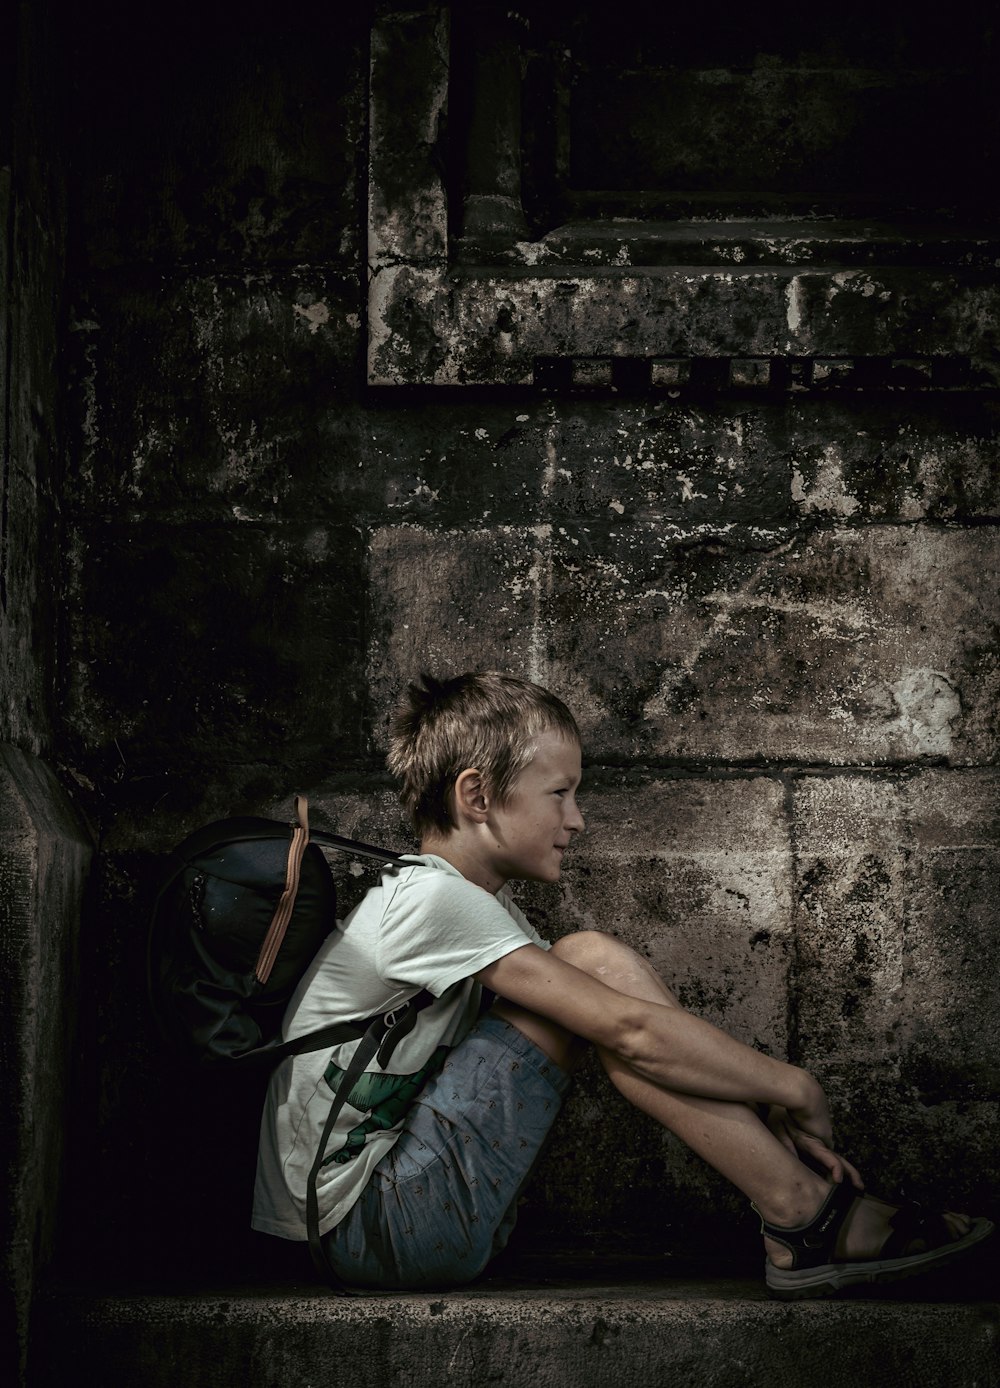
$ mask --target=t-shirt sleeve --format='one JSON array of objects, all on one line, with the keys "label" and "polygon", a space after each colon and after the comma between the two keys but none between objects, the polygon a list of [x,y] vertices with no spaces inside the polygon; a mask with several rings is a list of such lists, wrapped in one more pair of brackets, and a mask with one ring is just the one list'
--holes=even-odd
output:
[{"label": "t-shirt sleeve", "polygon": [[543,944],[516,906],[512,912],[504,902],[462,878],[440,871],[400,883],[382,920],[376,954],[377,971],[388,984],[425,988],[440,997],[449,987],[526,944]]}]

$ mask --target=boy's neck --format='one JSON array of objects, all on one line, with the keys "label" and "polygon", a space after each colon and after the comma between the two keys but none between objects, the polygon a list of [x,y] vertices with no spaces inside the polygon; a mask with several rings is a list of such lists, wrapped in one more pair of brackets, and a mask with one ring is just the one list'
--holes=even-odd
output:
[{"label": "boy's neck", "polygon": [[471,882],[494,895],[505,885],[505,880],[483,863],[479,854],[460,832],[454,831],[446,835],[425,835],[421,841],[419,853],[434,855],[446,861]]}]

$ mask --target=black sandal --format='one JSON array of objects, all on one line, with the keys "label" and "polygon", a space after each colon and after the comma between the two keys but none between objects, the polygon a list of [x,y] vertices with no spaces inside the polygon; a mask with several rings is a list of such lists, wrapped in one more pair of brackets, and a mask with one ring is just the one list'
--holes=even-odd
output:
[{"label": "black sandal", "polygon": [[761,1233],[786,1247],[793,1255],[790,1268],[779,1268],[766,1262],[766,1284],[770,1296],[786,1300],[832,1296],[851,1285],[895,1281],[939,1267],[981,1242],[994,1230],[989,1219],[974,1219],[967,1234],[955,1240],[943,1216],[911,1204],[900,1207],[889,1220],[890,1232],[875,1258],[849,1261],[834,1261],[834,1250],[840,1229],[859,1196],[847,1181],[834,1185],[814,1218],[806,1225],[787,1228],[770,1224],[761,1217]]}]

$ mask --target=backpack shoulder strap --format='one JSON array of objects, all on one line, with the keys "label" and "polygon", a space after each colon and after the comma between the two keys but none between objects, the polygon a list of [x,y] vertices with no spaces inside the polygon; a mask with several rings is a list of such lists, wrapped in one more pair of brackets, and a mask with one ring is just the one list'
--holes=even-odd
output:
[{"label": "backpack shoulder strap", "polygon": [[[310,834],[311,841],[325,847],[384,862],[394,862],[400,860],[404,855],[356,840],[320,830],[313,830]],[[308,803],[305,796],[295,795],[296,822],[307,822],[307,813]]]},{"label": "backpack shoulder strap", "polygon": [[398,862],[404,855],[396,852],[320,830],[312,830],[310,834],[311,841],[325,847],[362,857],[366,857],[382,862]]},{"label": "backpack shoulder strap", "polygon": [[319,1276],[338,1292],[347,1293],[348,1289],[334,1272],[323,1247],[320,1234],[317,1183],[319,1172],[324,1162],[327,1144],[334,1125],[352,1089],[377,1051],[384,1034],[383,1019],[377,1018],[368,1028],[357,1047],[329,1110],[307,1180],[306,1201],[306,1222],[309,1250],[314,1267]]},{"label": "backpack shoulder strap", "polygon": [[[401,1006],[385,1014],[352,1025],[365,1029],[331,1104],[307,1180],[306,1203],[306,1221],[309,1250],[315,1268],[320,1277],[339,1293],[349,1295],[349,1290],[333,1271],[322,1244],[319,1223],[317,1180],[325,1159],[327,1144],[335,1123],[354,1086],[374,1056],[383,1068],[387,1065],[395,1046],[414,1026],[418,1012],[433,1002],[435,998],[427,990],[423,990]],[[316,1044],[303,1044],[296,1053],[320,1049],[326,1042],[322,1038],[339,1027],[335,1026],[318,1030],[287,1044],[294,1047],[299,1042]]]}]

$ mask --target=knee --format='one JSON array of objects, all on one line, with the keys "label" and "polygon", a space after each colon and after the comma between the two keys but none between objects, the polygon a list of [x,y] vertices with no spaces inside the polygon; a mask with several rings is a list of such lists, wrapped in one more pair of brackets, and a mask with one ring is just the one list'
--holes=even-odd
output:
[{"label": "knee", "polygon": [[612,935],[597,930],[583,930],[561,938],[554,943],[552,948],[563,960],[598,978],[614,975],[651,972],[650,966],[631,948]]},{"label": "knee", "polygon": [[604,932],[595,930],[581,930],[557,939],[552,946],[552,952],[567,962],[588,973],[599,974],[601,970],[622,962],[629,957],[637,957],[631,949],[616,938]]},{"label": "knee", "polygon": [[649,962],[616,937],[600,931],[582,930],[563,937],[554,942],[552,949],[560,958],[612,987],[635,996],[648,996],[657,1001],[677,1005],[677,1000]]}]

